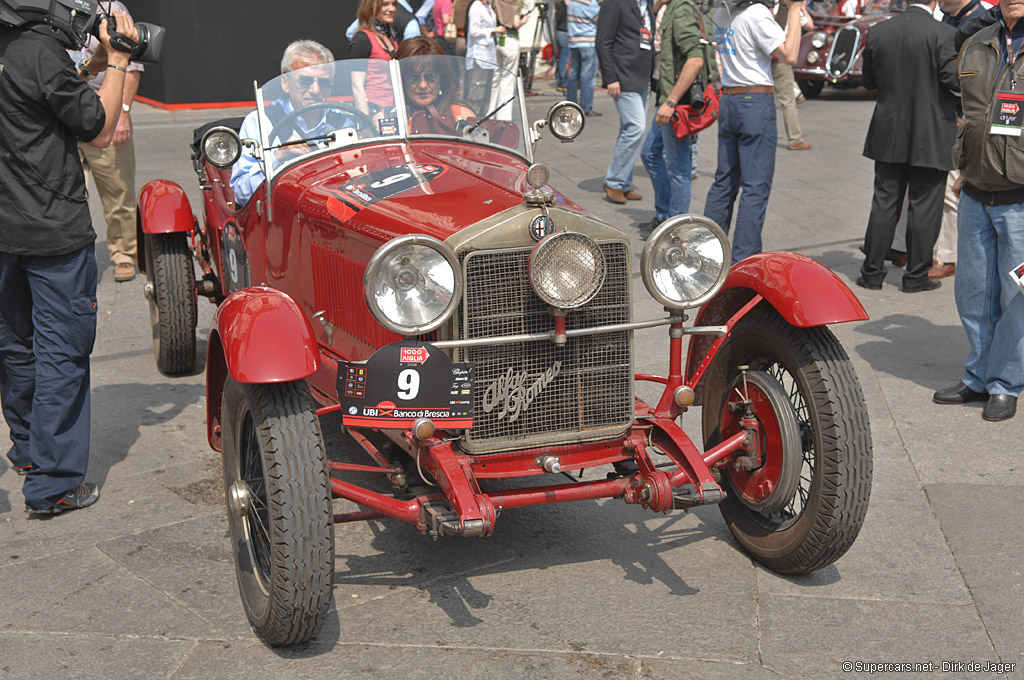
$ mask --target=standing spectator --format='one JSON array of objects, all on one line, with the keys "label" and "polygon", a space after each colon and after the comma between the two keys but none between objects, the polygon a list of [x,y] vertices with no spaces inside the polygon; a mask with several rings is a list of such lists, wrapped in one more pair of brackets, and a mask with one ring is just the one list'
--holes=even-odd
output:
[{"label": "standing spectator", "polygon": [[[407,0],[396,0],[393,20],[391,26],[391,32],[397,37],[399,42],[403,39],[414,37],[422,34],[419,22]],[[346,31],[346,37],[351,43],[360,27],[357,9],[357,17],[349,26]],[[350,53],[348,58],[357,58]]]},{"label": "standing spectator", "polygon": [[[524,0],[494,0],[494,9],[497,23],[505,29],[504,34],[497,35],[497,62],[500,69],[497,75],[497,91],[495,99],[495,106],[499,106],[517,94],[517,78],[519,71],[520,51],[519,30],[527,21],[528,8]],[[496,119],[512,120],[512,110],[510,106],[505,106],[496,113]]]},{"label": "standing spectator", "polygon": [[393,58],[399,40],[396,36],[394,26],[397,0],[362,0],[357,13],[359,28],[350,44],[349,59],[370,59],[365,72],[352,71],[351,82],[354,102],[356,107],[365,114],[372,115],[384,108],[394,106],[394,97],[387,62]]},{"label": "standing spectator", "polygon": [[[86,507],[99,500],[99,488],[83,482],[88,468],[90,436],[90,356],[95,339],[97,315],[95,241],[77,144],[79,137],[100,148],[110,145],[120,116],[129,55],[111,47],[105,18],[99,23],[100,58],[83,61],[78,71],[65,49],[82,45],[85,36],[63,28],[36,32],[40,25],[29,23],[17,28],[0,27],[0,250],[0,402],[13,445],[8,456],[16,472],[27,476],[22,489],[29,514],[51,514]],[[98,93],[91,90],[84,80],[105,57],[107,75]],[[128,15],[114,11],[118,31],[133,41],[139,37]]]},{"label": "standing spectator", "polygon": [[604,190],[610,202],[624,204],[628,200],[639,200],[643,196],[633,188],[634,169],[644,136],[654,58],[653,31],[654,27],[653,0],[604,0],[599,13],[596,37],[596,48],[603,77],[607,85],[607,93],[613,98],[620,117],[620,125],[612,159],[608,167],[604,183]]},{"label": "standing spectator", "polygon": [[455,25],[453,4],[452,0],[434,0],[432,12],[435,34],[435,38],[447,55],[455,55],[455,43],[457,32]]},{"label": "standing spectator", "polygon": [[[129,114],[138,88],[143,65],[132,62],[124,79],[122,109],[111,145],[104,149],[97,148],[81,140],[77,144],[87,179],[91,175],[102,203],[106,225],[106,239],[109,258],[114,267],[114,280],[118,282],[130,281],[136,277],[135,262],[137,258],[136,220],[135,157],[132,125]],[[82,53],[82,57],[89,59],[93,57],[101,43],[91,35]],[[88,83],[98,93],[106,73],[102,72]],[[115,0],[107,11],[119,11],[131,16],[124,4]]]},{"label": "standing spectator", "polygon": [[863,59],[864,82],[867,89],[878,89],[878,98],[866,138],[863,155],[875,161],[874,195],[865,238],[866,256],[856,284],[867,289],[879,290],[886,275],[885,259],[891,248],[904,197],[908,192],[907,245],[907,268],[902,280],[902,291],[910,293],[932,290],[941,286],[940,281],[927,277],[941,220],[943,187],[952,164],[948,151],[956,138],[955,120],[956,100],[953,92],[957,90],[953,28],[932,18],[935,0],[927,4],[914,4],[903,13],[874,26],[869,33]]},{"label": "standing spectator", "polygon": [[802,0],[782,0],[782,6],[789,15],[785,32],[778,24],[767,6],[756,2],[738,10],[727,5],[715,12],[715,38],[722,64],[722,95],[718,126],[718,162],[715,178],[705,201],[705,215],[729,232],[734,204],[741,188],[732,251],[733,262],[762,251],[761,235],[774,173],[777,138],[777,124],[770,60],[773,55],[789,64],[794,64],[799,52],[800,38],[799,14],[804,4]]},{"label": "standing spectator", "polygon": [[466,56],[466,84],[464,90],[465,101],[478,115],[484,116],[494,109],[497,92],[497,55],[495,35],[503,35],[506,29],[497,25],[496,16],[488,0],[472,0],[469,6],[466,28],[467,51]]},{"label": "standing spectator", "polygon": [[[953,187],[959,175],[954,169],[948,173],[944,195],[944,202],[940,230],[935,246],[932,266],[928,273],[929,278],[938,279],[953,275],[956,269],[957,215],[958,197],[953,194]],[[979,0],[939,0],[938,5],[944,15],[943,21],[958,29],[972,19],[985,13],[991,7],[987,3],[983,3]]]},{"label": "standing spectator", "polygon": [[986,400],[981,416],[987,421],[1001,421],[1014,417],[1018,396],[1024,388],[1024,296],[1008,274],[1024,261],[1024,165],[1019,152],[1020,119],[1008,131],[991,125],[989,111],[1002,107],[1002,94],[1014,91],[1014,80],[1024,64],[1023,5],[1010,0],[1000,0],[1001,22],[985,27],[963,45],[957,65],[964,118],[953,154],[962,177],[958,224],[958,253],[961,262],[954,286],[957,306],[970,346],[961,383],[936,391],[932,399],[939,404],[958,404]]},{"label": "standing spectator", "polygon": [[598,116],[603,115],[593,110],[594,81],[598,63],[595,46],[596,40],[596,25],[600,7],[597,0],[568,0],[567,18],[570,50],[570,61],[567,82],[567,99],[580,105],[587,116]]},{"label": "standing spectator", "polygon": [[[788,146],[789,150],[809,150],[813,147],[803,139],[797,108],[797,91],[792,65],[777,59],[772,60],[772,73],[775,86],[775,94],[783,114],[783,119],[787,137]],[[811,30],[814,26],[813,21],[807,12],[800,12],[802,31]],[[788,19],[788,12],[779,12],[780,5],[776,5],[775,11],[777,21],[785,31]]]},{"label": "standing spectator", "polygon": [[655,219],[641,227],[641,236],[645,239],[658,224],[668,218],[689,211],[691,196],[692,174],[691,136],[677,138],[671,122],[678,103],[684,102],[692,86],[701,75],[714,79],[717,72],[710,48],[702,44],[702,26],[705,20],[694,0],[670,0],[661,21],[661,55],[656,114],[643,146],[642,161],[651,179],[655,195]]},{"label": "standing spectator", "polygon": [[568,33],[568,20],[567,16],[568,0],[556,0],[555,19],[555,43],[557,67],[556,72],[556,90],[564,94],[567,90],[567,78],[570,53]]}]

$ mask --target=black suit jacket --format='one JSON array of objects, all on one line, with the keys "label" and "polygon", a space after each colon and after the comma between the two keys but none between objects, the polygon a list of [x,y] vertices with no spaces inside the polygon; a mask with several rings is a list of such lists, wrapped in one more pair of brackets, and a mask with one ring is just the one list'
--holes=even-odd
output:
[{"label": "black suit jacket", "polygon": [[955,29],[934,19],[931,14],[919,7],[910,7],[903,13],[870,28],[863,56],[863,72],[865,88],[878,90],[877,100],[862,154],[872,160],[948,170],[952,169],[951,149],[955,141],[956,131],[955,122],[956,98],[953,93],[958,91],[954,43]]},{"label": "black suit jacket", "polygon": [[[650,89],[655,56],[654,49],[646,50],[641,48],[641,30],[644,26],[637,0],[604,0],[600,9],[597,26],[596,49],[604,82],[611,83],[618,81],[623,91],[642,93]],[[648,0],[646,7],[653,38],[654,19],[651,11],[653,0]]]}]

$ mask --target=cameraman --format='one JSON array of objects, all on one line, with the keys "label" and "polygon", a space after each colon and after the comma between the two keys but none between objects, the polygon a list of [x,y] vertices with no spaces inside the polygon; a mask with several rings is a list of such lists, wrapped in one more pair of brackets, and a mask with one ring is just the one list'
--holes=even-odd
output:
[{"label": "cameraman", "polygon": [[[82,43],[83,36],[39,22],[0,28],[0,402],[14,444],[7,456],[18,473],[27,475],[23,489],[28,513],[51,514],[92,505],[100,496],[96,485],[83,483],[88,463],[90,431],[89,357],[95,339],[97,270],[93,232],[77,142],[80,138],[101,149],[111,143],[121,111],[122,91],[130,55],[112,48],[105,18],[99,24],[100,53],[89,70],[106,61],[107,74],[98,93],[91,90],[65,50]],[[120,34],[138,41],[138,32],[127,14],[113,13]]]}]

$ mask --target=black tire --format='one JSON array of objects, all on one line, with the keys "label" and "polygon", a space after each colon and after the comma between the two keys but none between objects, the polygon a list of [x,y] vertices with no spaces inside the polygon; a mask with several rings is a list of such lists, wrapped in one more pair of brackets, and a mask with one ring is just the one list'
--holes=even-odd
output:
[{"label": "black tire", "polygon": [[[703,428],[706,448],[712,447],[724,438],[721,428],[727,398],[742,365],[772,375],[784,389],[795,412],[801,450],[790,454],[800,455],[800,477],[796,492],[786,507],[774,512],[759,512],[737,492],[732,467],[723,469],[722,484],[728,495],[720,507],[728,527],[742,546],[759,562],[778,573],[805,574],[833,563],[849,549],[859,533],[868,507],[872,470],[872,446],[868,417],[859,383],[846,353],[832,333],[826,327],[796,328],[784,320],[773,308],[762,306],[751,311],[738,322],[708,369],[703,410]],[[767,455],[783,456],[786,451],[767,451]]]},{"label": "black tire", "polygon": [[824,81],[808,80],[801,79],[797,81],[798,87],[807,99],[815,99],[820,95],[824,87]]},{"label": "black tire", "polygon": [[194,271],[186,235],[182,233],[150,234],[145,236],[144,246],[145,250],[150,314],[154,346],[154,353],[158,369],[164,374],[175,375],[190,373],[194,368],[196,357],[196,341],[197,309]]},{"label": "black tire", "polygon": [[[223,463],[232,548],[243,607],[255,631],[270,645],[286,645],[304,642],[316,636],[332,606],[334,570],[334,525],[327,461],[319,423],[305,381],[271,384],[240,384],[228,378],[223,392]],[[249,502],[237,504],[235,488],[242,481]]]}]

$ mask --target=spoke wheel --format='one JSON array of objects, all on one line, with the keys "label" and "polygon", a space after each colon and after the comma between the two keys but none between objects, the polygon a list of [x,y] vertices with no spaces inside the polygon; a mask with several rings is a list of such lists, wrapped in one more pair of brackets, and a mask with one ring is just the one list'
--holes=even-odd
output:
[{"label": "spoke wheel", "polygon": [[193,370],[196,358],[196,339],[197,311],[195,282],[192,261],[185,233],[168,234],[146,234],[144,240],[144,248],[147,266],[147,292],[154,346],[154,353],[158,369],[164,374],[175,375],[187,373]]},{"label": "spoke wheel", "polygon": [[224,478],[235,568],[244,609],[255,631],[271,645],[289,645],[315,638],[332,604],[334,563],[333,544],[333,519],[327,462],[320,428],[305,381],[276,384],[243,384],[227,379],[223,399],[223,450]]},{"label": "spoke wheel", "polygon": [[735,401],[733,390],[743,365],[772,377],[785,395],[791,411],[784,419],[795,418],[799,446],[766,451],[766,460],[795,457],[798,470],[794,492],[782,506],[757,507],[758,499],[739,474],[728,470],[721,478],[728,497],[719,506],[732,533],[753,558],[779,573],[806,573],[831,564],[849,549],[860,530],[869,502],[872,465],[871,435],[863,395],[848,356],[827,327],[794,328],[770,308],[759,307],[738,322],[710,366],[706,379],[703,418],[705,445],[708,449],[730,434],[727,401]]}]

